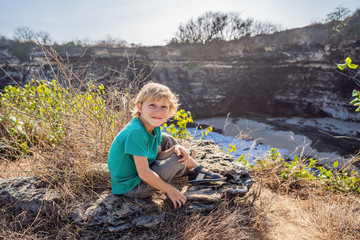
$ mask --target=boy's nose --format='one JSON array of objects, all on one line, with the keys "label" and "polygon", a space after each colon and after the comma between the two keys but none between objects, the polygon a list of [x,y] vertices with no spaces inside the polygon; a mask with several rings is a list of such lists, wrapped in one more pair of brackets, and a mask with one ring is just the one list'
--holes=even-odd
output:
[{"label": "boy's nose", "polygon": [[161,113],[162,111],[161,107],[156,107],[155,110],[156,113]]}]

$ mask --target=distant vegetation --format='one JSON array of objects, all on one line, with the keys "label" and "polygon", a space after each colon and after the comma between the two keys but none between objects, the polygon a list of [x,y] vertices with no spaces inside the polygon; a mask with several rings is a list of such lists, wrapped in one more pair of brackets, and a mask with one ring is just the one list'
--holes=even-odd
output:
[{"label": "distant vegetation", "polygon": [[327,14],[326,16],[325,23],[332,22],[342,21],[351,16],[351,12],[349,8],[345,8],[344,6],[340,5],[336,7],[334,11]]},{"label": "distant vegetation", "polygon": [[23,42],[34,41],[38,41],[43,44],[48,44],[52,41],[51,40],[50,34],[44,31],[36,31],[26,26],[19,26],[21,27],[17,27],[14,31],[14,40],[16,41]]},{"label": "distant vegetation", "polygon": [[[351,35],[354,31],[354,23],[349,24],[352,26],[348,27],[348,21],[345,21],[352,16],[352,14],[349,8],[345,8],[344,6],[340,5],[333,11],[328,14],[327,14],[326,18],[323,23],[333,23],[334,25],[333,30],[337,31],[338,32]],[[358,28],[360,27],[359,23],[357,23]],[[358,31],[360,31],[359,28]],[[354,15],[357,13],[353,14]]]},{"label": "distant vegetation", "polygon": [[[184,23],[180,23],[173,38],[168,41],[170,44],[183,43],[207,43],[217,41],[227,41],[236,40],[246,36],[250,37],[265,34],[270,34],[285,30],[280,24],[273,23],[266,21],[261,21],[250,18],[243,18],[239,12],[215,12],[209,11],[198,17],[191,19]],[[59,44],[52,38],[48,32],[40,30],[35,30],[27,26],[20,26],[15,29],[12,40],[19,43],[24,43],[34,41],[46,45],[55,45],[60,50],[65,50],[89,46],[116,47],[138,47],[142,44],[129,43],[120,38],[114,37],[109,34],[103,39],[99,40],[92,40],[88,38],[74,40],[64,43]],[[347,20],[357,12],[352,13],[350,9],[339,4],[332,12],[328,13],[324,19],[316,21],[312,24],[323,24],[334,23],[333,30],[347,34],[359,33],[360,23],[351,23],[351,26],[347,26]],[[22,60],[27,59],[27,54],[23,53],[27,51],[27,45],[17,50],[16,56],[20,55]],[[1,40],[10,40],[4,36],[0,36]]]},{"label": "distant vegetation", "polygon": [[185,23],[180,24],[174,38],[171,41],[171,43],[206,43],[214,41],[222,41],[235,40],[245,36],[254,36],[262,34],[269,34],[283,30],[283,29],[280,25],[268,22],[263,22],[255,20],[251,18],[241,18],[240,13],[234,12],[227,13],[217,12],[213,12],[209,11],[202,15],[196,19],[192,19]]},{"label": "distant vegetation", "polygon": [[[14,31],[13,40],[20,43],[33,42],[31,41],[38,42],[45,45],[56,45],[60,46],[61,45],[67,48],[70,46],[120,46],[118,47],[125,46],[138,46],[135,44],[128,44],[125,40],[118,38],[114,37],[109,34],[102,40],[93,40],[87,39],[70,41],[62,44],[59,44],[53,40],[49,33],[44,31],[37,31],[27,26],[19,26]],[[6,39],[6,36],[1,38]]]},{"label": "distant vegetation", "polygon": [[[281,25],[268,22],[257,21],[252,18],[242,18],[240,13],[236,12],[223,13],[221,12],[213,12],[209,11],[195,19],[190,19],[188,22],[180,24],[174,37],[170,41],[171,44],[178,43],[207,43],[217,41],[225,41],[236,40],[246,36],[255,36],[265,34],[270,34],[285,30]],[[325,19],[317,23],[323,24],[334,23],[334,31],[349,33],[346,20],[350,17],[356,14],[351,12],[349,8],[339,5],[335,10],[327,14]]]}]

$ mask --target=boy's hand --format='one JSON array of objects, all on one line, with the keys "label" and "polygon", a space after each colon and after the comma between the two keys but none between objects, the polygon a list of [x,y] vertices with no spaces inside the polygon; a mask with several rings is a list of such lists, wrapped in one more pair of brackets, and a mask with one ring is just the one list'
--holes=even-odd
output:
[{"label": "boy's hand", "polygon": [[173,203],[174,205],[174,209],[179,208],[185,205],[187,201],[186,197],[177,189],[173,187],[172,187],[170,191],[168,192],[167,193],[168,196]]},{"label": "boy's hand", "polygon": [[188,164],[190,160],[190,151],[183,147],[184,146],[179,145],[175,145],[174,147],[174,151],[178,156],[182,156],[182,158],[177,161],[181,162],[183,164]]}]

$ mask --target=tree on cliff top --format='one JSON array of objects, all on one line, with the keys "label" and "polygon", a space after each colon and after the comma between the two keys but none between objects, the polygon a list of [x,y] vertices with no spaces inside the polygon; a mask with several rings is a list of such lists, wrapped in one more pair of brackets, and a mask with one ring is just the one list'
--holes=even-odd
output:
[{"label": "tree on cliff top", "polygon": [[336,7],[334,11],[327,14],[325,21],[326,23],[331,22],[342,21],[344,20],[351,15],[351,12],[349,8],[345,8],[344,6],[340,5]]},{"label": "tree on cliff top", "polygon": [[219,40],[224,40],[226,41],[239,39],[245,36],[253,36],[263,34],[270,34],[282,30],[282,26],[267,22],[257,21],[251,18],[244,19],[240,17],[240,13],[234,12],[227,13],[217,12],[213,12],[209,11],[202,15],[196,19],[190,19],[186,24],[180,23],[178,30],[171,42],[176,43],[206,43]]},{"label": "tree on cliff top", "polygon": [[19,42],[38,41],[43,44],[47,44],[51,42],[51,39],[50,34],[44,31],[35,31],[31,28],[26,26],[19,26],[21,27],[17,27],[14,31],[14,40]]},{"label": "tree on cliff top", "polygon": [[332,24],[333,28],[334,31],[338,32],[344,36],[350,37],[354,37],[359,34],[360,34],[360,17],[359,19],[360,14],[360,10],[358,7],[353,14],[348,7],[347,9],[341,5],[339,5],[334,11],[327,14],[327,18],[322,22],[326,24],[328,23]]}]

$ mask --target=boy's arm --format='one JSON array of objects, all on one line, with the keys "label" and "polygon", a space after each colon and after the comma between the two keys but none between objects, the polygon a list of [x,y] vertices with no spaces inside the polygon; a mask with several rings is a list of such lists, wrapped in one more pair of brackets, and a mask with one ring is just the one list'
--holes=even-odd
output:
[{"label": "boy's arm", "polygon": [[158,146],[158,152],[157,159],[160,160],[166,159],[170,157],[174,153],[178,155],[183,157],[177,161],[184,163],[188,163],[190,160],[190,151],[178,144],[170,148],[163,151],[161,150],[161,146]]},{"label": "boy's arm", "polygon": [[164,180],[159,177],[159,175],[150,169],[149,166],[147,158],[142,156],[137,156],[133,155],[136,167],[138,173],[140,178],[151,186],[161,191],[166,193],[173,203],[175,209],[184,205],[186,205],[185,204],[187,200],[185,196],[177,189],[164,181]]},{"label": "boy's arm", "polygon": [[161,146],[158,146],[158,154],[156,159],[161,160],[167,159],[169,157],[174,153],[175,153],[174,149],[175,145],[174,146],[168,149],[164,150],[161,149]]}]

